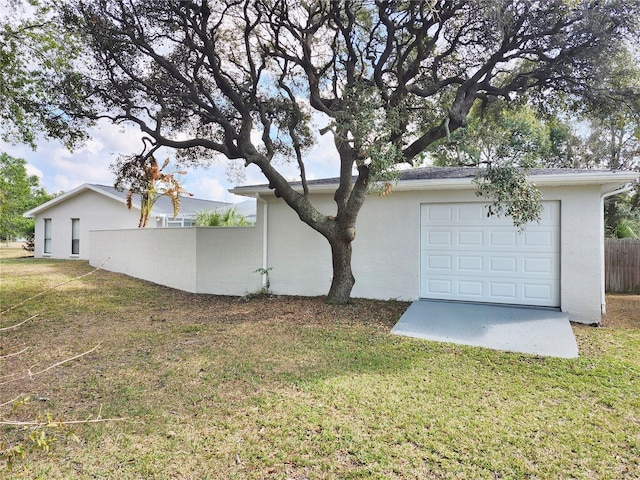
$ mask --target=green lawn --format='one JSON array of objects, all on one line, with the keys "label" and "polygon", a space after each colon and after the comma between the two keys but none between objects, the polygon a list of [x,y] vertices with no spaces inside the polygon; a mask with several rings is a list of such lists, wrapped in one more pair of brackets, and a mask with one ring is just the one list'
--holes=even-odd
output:
[{"label": "green lawn", "polygon": [[[49,453],[37,450],[16,461],[11,471],[0,459],[0,478],[165,479],[237,478],[242,479],[426,478],[503,479],[623,479],[640,478],[640,296],[611,298],[613,315],[604,328],[574,327],[581,351],[581,359],[553,359],[409,339],[388,334],[407,303],[358,300],[346,307],[329,306],[319,298],[263,297],[244,299],[188,294],[100,270],[54,290],[0,316],[0,327],[10,326],[39,314],[18,328],[0,332],[0,404],[29,395],[30,399],[0,407],[3,420],[55,419],[64,421],[123,418],[119,420],[43,429],[54,440]],[[52,286],[91,271],[87,263],[16,258],[1,254],[0,311]],[[0,442],[5,450],[29,442],[34,427],[0,425]],[[97,350],[32,378],[21,378],[97,346]],[[27,347],[24,353],[6,357]]]}]

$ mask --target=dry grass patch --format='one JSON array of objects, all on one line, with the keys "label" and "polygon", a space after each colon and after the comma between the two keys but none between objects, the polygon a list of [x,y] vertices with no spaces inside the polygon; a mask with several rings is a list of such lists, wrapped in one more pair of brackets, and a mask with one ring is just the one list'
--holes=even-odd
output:
[{"label": "dry grass patch", "polygon": [[640,355],[638,354],[640,346],[640,295],[607,294],[607,314],[602,316],[602,325],[596,328],[580,325],[572,325],[578,342],[580,353],[583,357],[598,357],[603,356],[613,360],[622,360],[638,367],[640,366]]},{"label": "dry grass patch", "polygon": [[33,252],[28,252],[23,249],[23,242],[12,242],[6,243],[0,242],[0,259],[19,258],[33,257]]},{"label": "dry grass patch", "polygon": [[602,326],[606,328],[623,329],[640,329],[640,295],[620,294],[609,294],[607,297],[607,314],[603,316]]},{"label": "dry grass patch", "polygon": [[[0,477],[17,478],[227,479],[416,478],[636,478],[640,476],[639,365],[640,330],[632,311],[603,328],[575,327],[583,357],[577,360],[549,359],[389,336],[388,332],[406,307],[407,303],[357,300],[345,307],[329,306],[320,298],[276,297],[235,298],[188,294],[101,270],[51,292],[0,317],[0,327],[15,323],[37,312],[39,316],[15,331],[1,332],[0,356],[29,345],[28,354],[7,359],[2,373],[41,368],[99,344],[98,350],[36,378],[1,386],[2,399],[28,395],[33,399],[17,410],[1,408],[0,416],[28,420],[48,414],[62,420],[125,417],[127,421],[80,425],[61,430],[50,454],[36,452],[9,471],[0,462]],[[1,264],[0,306],[14,305],[50,284],[92,271],[86,262],[4,259]],[[24,439],[30,429],[0,426],[0,435],[12,444]]]}]

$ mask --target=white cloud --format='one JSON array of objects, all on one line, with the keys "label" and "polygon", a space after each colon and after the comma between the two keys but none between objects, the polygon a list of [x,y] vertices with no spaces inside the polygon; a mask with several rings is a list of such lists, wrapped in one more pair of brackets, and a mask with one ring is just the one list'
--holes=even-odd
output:
[{"label": "white cloud", "polygon": [[[109,168],[119,155],[139,153],[142,147],[141,135],[136,126],[120,126],[104,121],[95,126],[89,133],[92,138],[74,152],[70,152],[58,142],[42,140],[38,142],[38,150],[32,151],[28,146],[7,144],[0,142],[0,151],[4,151],[12,156],[26,159],[29,173],[37,175],[41,180],[41,185],[49,192],[67,191],[84,183],[93,183],[113,185],[114,177]],[[229,162],[223,159],[206,168],[190,168],[183,180],[186,189],[199,198],[235,202],[245,199],[228,193],[228,189],[238,185],[251,185],[268,183],[260,170],[254,165],[244,168],[242,161],[235,160],[239,170],[244,172],[244,179],[230,178],[227,171]],[[307,178],[312,179],[338,176],[339,162],[332,135],[328,134],[318,137],[318,142],[305,158]],[[301,178],[296,160],[289,162],[282,161],[276,162],[276,166],[286,179],[296,181]],[[158,158],[172,157],[173,153],[159,152]]]},{"label": "white cloud", "polygon": [[[53,179],[53,185],[57,185],[57,188],[49,189],[50,193],[54,193],[71,190],[72,189],[79,185],[77,184],[71,184],[69,180],[66,176],[62,175],[55,175]],[[85,183],[87,182],[82,182]]]},{"label": "white cloud", "polygon": [[186,191],[192,194],[197,198],[217,200],[222,201],[231,201],[227,198],[232,195],[227,192],[227,188],[223,185],[216,178],[201,177],[194,179],[189,179],[189,175],[187,175],[183,183]]},{"label": "white cloud", "polygon": [[42,178],[43,174],[43,172],[39,169],[27,163],[26,168],[26,172],[28,176],[36,176],[40,179]]}]

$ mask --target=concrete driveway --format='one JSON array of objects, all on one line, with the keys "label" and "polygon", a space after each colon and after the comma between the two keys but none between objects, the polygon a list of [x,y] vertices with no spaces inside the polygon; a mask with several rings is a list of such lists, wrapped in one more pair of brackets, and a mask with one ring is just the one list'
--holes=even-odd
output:
[{"label": "concrete driveway", "polygon": [[553,357],[578,358],[578,348],[567,315],[555,309],[545,308],[428,300],[420,300],[412,303],[391,331],[392,334],[514,352]]}]

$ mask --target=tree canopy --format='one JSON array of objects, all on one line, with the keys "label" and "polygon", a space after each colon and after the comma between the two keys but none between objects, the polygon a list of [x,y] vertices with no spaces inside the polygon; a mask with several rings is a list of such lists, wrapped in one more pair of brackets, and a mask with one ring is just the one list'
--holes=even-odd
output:
[{"label": "tree canopy", "polygon": [[487,106],[477,101],[469,112],[467,126],[459,129],[446,138],[432,144],[430,151],[435,158],[435,163],[444,166],[479,166],[491,164],[500,165],[504,164],[525,167],[539,167],[551,153],[554,138],[550,126],[541,119],[535,109],[526,104],[513,104],[503,101],[495,101]]},{"label": "tree canopy", "polygon": [[[72,0],[64,4],[62,17],[65,27],[87,45],[82,89],[90,100],[83,109],[70,108],[70,115],[93,119],[104,118],[137,124],[152,147],[135,161],[147,161],[159,147],[173,147],[185,161],[201,162],[216,154],[259,167],[273,190],[310,226],[326,238],[332,248],[334,275],[328,299],[339,302],[348,300],[354,281],[349,262],[358,213],[373,182],[393,179],[394,165],[421,162],[427,148],[467,124],[467,117],[475,102],[514,98],[534,90],[541,99],[561,94],[569,101],[625,98],[639,93],[610,83],[613,56],[637,39],[640,8],[637,2],[581,0],[508,1],[486,0],[386,1],[382,0],[308,1],[266,0],[187,1],[159,0]],[[339,158],[335,216],[319,212],[309,199],[304,155],[319,135],[332,134]],[[290,159],[299,166],[303,192],[296,191],[278,171],[278,158]]]},{"label": "tree canopy", "polygon": [[75,61],[79,53],[79,43],[69,30],[62,28],[54,20],[54,14],[58,7],[57,0],[31,0],[27,3],[16,0],[6,0],[0,13],[0,133],[3,140],[30,145],[33,149],[39,135],[61,140],[70,148],[87,137],[84,130],[91,121],[86,117],[73,114],[85,100],[80,75],[77,71]]},{"label": "tree canopy", "polygon": [[25,212],[53,198],[40,186],[38,177],[34,175],[28,175],[26,169],[26,163],[24,159],[11,157],[5,153],[0,153],[0,240],[5,242],[22,237],[28,237],[33,229],[33,220],[22,217]]},{"label": "tree canopy", "polygon": [[[557,167],[622,169],[640,171],[640,102],[636,93],[640,88],[640,66],[630,53],[620,52],[613,58],[609,81],[596,80],[601,84],[598,93],[585,99],[577,108],[571,110],[567,104],[555,96],[556,106],[541,105],[535,96],[526,96],[515,101],[494,100],[490,102],[477,100],[470,112],[467,125],[431,146],[430,151],[439,165],[487,166],[484,176],[496,181],[481,183],[480,194],[487,190],[498,198],[505,198],[505,189],[500,185],[505,179],[509,182],[517,180],[524,186],[522,176],[504,175],[504,171],[492,172],[492,165],[504,165],[526,167]],[[635,184],[635,193],[610,197],[605,200],[605,221],[607,233],[620,236],[635,234],[638,228],[629,228],[637,223],[640,213],[640,207],[637,203],[639,185]],[[627,91],[630,95],[611,99],[602,85],[614,85],[620,92]]]}]

